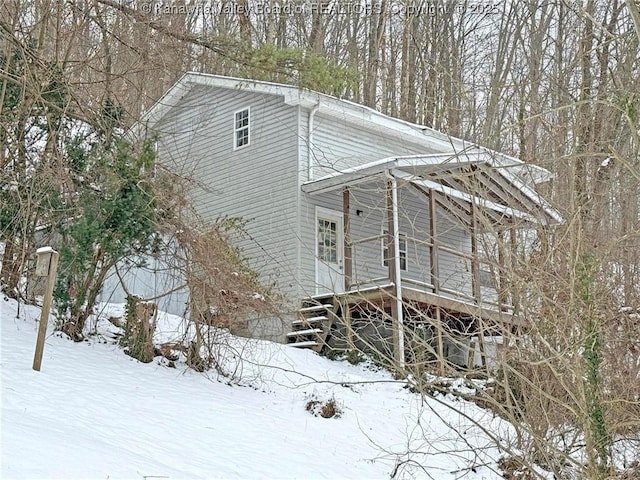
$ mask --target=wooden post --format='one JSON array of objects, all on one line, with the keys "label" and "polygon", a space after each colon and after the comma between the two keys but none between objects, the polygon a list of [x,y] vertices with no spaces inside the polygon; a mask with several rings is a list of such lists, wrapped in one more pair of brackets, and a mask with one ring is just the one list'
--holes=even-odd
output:
[{"label": "wooden post", "polygon": [[400,371],[404,371],[404,328],[402,304],[402,291],[400,271],[398,224],[398,206],[397,181],[394,176],[387,183],[387,215],[388,227],[387,244],[389,277],[393,285],[391,305],[392,317],[393,343],[394,357],[397,367]]},{"label": "wooden post", "polygon": [[386,191],[386,207],[387,229],[387,234],[385,239],[387,251],[387,262],[389,279],[394,285],[392,292],[391,306],[393,345],[393,354],[395,362],[399,362],[398,347],[398,311],[395,299],[397,295],[397,289],[395,283],[396,274],[395,269],[395,264],[394,260],[395,256],[394,232],[393,211],[392,183],[388,180]]},{"label": "wooden post", "polygon": [[481,304],[481,296],[479,280],[478,248],[477,247],[477,235],[478,231],[477,226],[477,215],[475,203],[472,200],[471,207],[472,220],[471,223],[471,252],[472,258],[471,262],[472,278],[472,295],[476,303],[479,305]]},{"label": "wooden post", "polygon": [[[511,259],[509,267],[513,278],[513,273],[517,271],[517,261],[518,263],[517,253],[516,229],[512,227],[509,232],[510,240],[510,257]],[[520,287],[517,285],[513,285],[513,281],[510,287],[512,294],[513,314],[516,315],[519,313],[520,304],[519,306],[520,301],[518,289]]]},{"label": "wooden post", "polygon": [[433,292],[438,295],[439,292],[439,268],[438,261],[437,238],[437,226],[436,222],[437,214],[435,196],[435,192],[432,188],[429,192],[429,212],[430,234],[431,247],[430,250],[430,267],[431,283],[433,286]]},{"label": "wooden post", "polygon": [[504,233],[500,230],[497,234],[498,246],[498,284],[498,304],[499,312],[505,311],[507,307],[506,273],[505,269],[504,246]]},{"label": "wooden post", "polygon": [[471,371],[474,367],[475,361],[475,342],[471,341],[470,340],[469,347],[467,353],[467,369]]},{"label": "wooden post", "polygon": [[387,233],[385,241],[387,252],[387,258],[388,276],[390,281],[393,281],[395,277],[395,262],[392,261],[395,256],[394,247],[394,234],[392,193],[391,181],[387,182],[386,197],[386,211],[387,227],[386,229]]},{"label": "wooden post", "polygon": [[444,354],[443,335],[443,331],[440,306],[436,306],[436,313],[437,335],[437,352],[438,360],[437,358],[438,368],[440,376],[445,376],[445,361]]},{"label": "wooden post", "polygon": [[350,305],[347,297],[345,297],[342,307],[342,316],[344,320],[346,329],[347,336],[346,340],[347,344],[347,350],[350,351],[356,350],[354,338],[355,338],[355,333],[353,329],[351,313]]},{"label": "wooden post", "polygon": [[44,247],[37,250],[38,259],[36,269],[36,275],[43,276],[47,276],[47,280],[41,313],[33,365],[33,370],[40,371],[46,334],[48,320],[56,278],[57,267],[60,254],[50,247]]},{"label": "wooden post", "polygon": [[482,367],[484,366],[488,371],[488,365],[486,361],[486,354],[484,338],[484,323],[480,317],[479,320],[478,343],[480,355],[480,366]]},{"label": "wooden post", "polygon": [[353,267],[352,260],[352,251],[350,233],[350,191],[348,187],[343,190],[343,231],[344,249],[343,247],[344,255],[344,271],[345,291],[349,292],[352,282]]}]

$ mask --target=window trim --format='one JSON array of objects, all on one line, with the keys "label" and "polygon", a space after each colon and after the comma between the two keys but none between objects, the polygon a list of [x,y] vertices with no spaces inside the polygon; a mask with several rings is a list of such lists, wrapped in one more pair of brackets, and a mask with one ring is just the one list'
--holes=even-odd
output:
[{"label": "window trim", "polygon": [[[400,271],[403,272],[408,272],[409,261],[408,252],[408,236],[402,232],[398,232],[399,241]],[[383,228],[382,232],[381,243],[381,250],[382,266],[388,268],[388,249],[386,244],[386,240],[388,235],[388,231]],[[402,264],[403,258],[402,254],[404,254],[404,268],[402,268]],[[402,244],[404,241],[404,251],[402,248]]]},{"label": "window trim", "polygon": [[[250,145],[251,135],[251,111],[250,107],[245,107],[234,112],[233,117],[233,151],[238,150],[246,147]],[[241,113],[247,111],[247,125],[239,128],[237,126],[237,116]],[[247,133],[246,138],[247,138],[246,143],[238,146],[238,140],[237,133],[245,129]]]}]

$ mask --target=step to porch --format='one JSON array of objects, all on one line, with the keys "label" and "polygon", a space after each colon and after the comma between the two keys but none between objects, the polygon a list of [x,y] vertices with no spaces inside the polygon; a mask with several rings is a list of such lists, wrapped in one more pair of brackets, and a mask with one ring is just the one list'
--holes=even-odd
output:
[{"label": "step to porch", "polygon": [[302,348],[315,347],[319,345],[318,342],[314,341],[304,341],[300,342],[288,343],[288,345],[293,347]]},{"label": "step to porch", "polygon": [[327,321],[328,317],[324,315],[320,315],[322,316],[316,316],[297,320],[293,321],[293,325],[296,326],[301,325],[305,325],[320,322]]},{"label": "step to porch", "polygon": [[[319,304],[302,307],[299,311],[300,313],[304,313],[316,311],[321,310],[332,309],[333,305],[329,303],[317,303]],[[304,302],[303,304],[307,302],[314,302],[312,301],[314,300],[310,299],[305,301]]]},{"label": "step to porch", "polygon": [[293,331],[287,334],[288,337],[295,337],[308,335],[318,333],[322,333],[322,329],[316,328],[311,329],[294,331]]},{"label": "step to porch", "polygon": [[321,350],[325,343],[336,318],[337,307],[332,300],[325,299],[319,300],[310,297],[304,299],[301,303],[301,307],[298,312],[298,318],[292,322],[292,331],[286,334],[287,344],[290,346],[300,348],[310,348],[317,352]]}]

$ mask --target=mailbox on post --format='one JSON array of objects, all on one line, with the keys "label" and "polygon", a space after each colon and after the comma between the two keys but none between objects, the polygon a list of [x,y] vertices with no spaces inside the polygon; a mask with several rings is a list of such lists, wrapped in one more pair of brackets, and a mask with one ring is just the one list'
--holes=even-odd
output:
[{"label": "mailbox on post", "polygon": [[40,248],[36,251],[37,256],[36,269],[36,276],[44,277],[49,275],[50,267],[52,258],[55,252],[56,251],[52,248],[48,246]]},{"label": "mailbox on post", "polygon": [[44,296],[37,338],[35,356],[34,354],[33,370],[40,371],[48,319],[55,282],[59,253],[49,246],[40,248],[36,252],[37,256],[36,269],[36,275],[39,276],[47,277],[47,281]]}]

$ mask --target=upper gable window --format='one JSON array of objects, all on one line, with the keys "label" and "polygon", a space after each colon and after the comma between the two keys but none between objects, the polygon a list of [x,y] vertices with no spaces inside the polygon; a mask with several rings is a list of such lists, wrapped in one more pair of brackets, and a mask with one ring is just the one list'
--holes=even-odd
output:
[{"label": "upper gable window", "polygon": [[245,109],[235,112],[234,117],[234,149],[236,149],[249,145],[250,141],[250,108],[245,108]]}]

